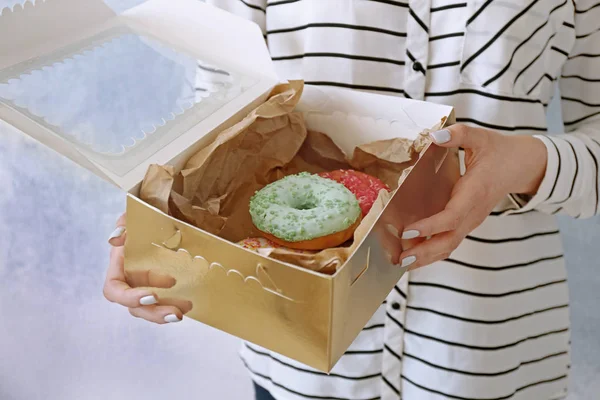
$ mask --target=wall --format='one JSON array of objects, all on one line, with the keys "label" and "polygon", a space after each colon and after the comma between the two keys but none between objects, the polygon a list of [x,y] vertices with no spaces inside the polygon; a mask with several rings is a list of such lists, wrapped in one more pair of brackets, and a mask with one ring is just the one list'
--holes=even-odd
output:
[{"label": "wall", "polygon": [[[157,326],[131,317],[126,309],[108,302],[101,296],[109,248],[106,241],[125,205],[123,193],[67,160],[39,145],[0,120],[0,400],[156,400],[170,398],[185,400],[248,400],[252,398],[251,384],[238,358],[239,340],[189,320],[170,326]],[[111,2],[119,11],[140,2],[116,0]],[[0,0],[1,8],[17,0]]]},{"label": "wall", "polygon": [[[106,240],[116,218],[124,208],[124,196],[119,191],[0,122],[0,272],[0,400],[101,400],[162,399],[170,397],[184,400],[203,399],[250,400],[250,384],[237,358],[238,340],[188,320],[171,326],[155,326],[130,317],[126,310],[103,300],[101,291],[108,255]],[[573,358],[571,399],[584,400],[595,398],[600,390],[600,315],[598,311],[600,287],[600,218],[583,221],[561,220],[569,268],[569,280],[572,294]],[[136,4],[142,0],[110,0],[109,4],[119,11]],[[549,111],[554,132],[560,130],[560,111],[553,105]],[[0,8],[16,0],[0,0]]]}]

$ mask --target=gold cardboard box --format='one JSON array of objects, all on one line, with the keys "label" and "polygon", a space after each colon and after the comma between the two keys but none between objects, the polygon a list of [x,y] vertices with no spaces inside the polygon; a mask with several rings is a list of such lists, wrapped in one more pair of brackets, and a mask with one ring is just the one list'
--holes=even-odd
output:
[{"label": "gold cardboard box", "polygon": [[[259,255],[167,215],[138,199],[140,185],[149,164],[172,165],[177,172],[189,157],[212,141],[219,132],[239,121],[264,100],[278,81],[260,30],[254,24],[194,0],[151,0],[117,17],[101,0],[49,0],[4,11],[0,18],[0,118],[100,176],[127,191],[127,234],[125,271],[146,270],[176,278],[176,283],[170,288],[153,288],[160,298],[192,302],[189,317],[320,370],[329,373],[406,270],[390,264],[380,239],[390,218],[404,226],[442,210],[459,175],[457,153],[429,145],[357,249],[334,275],[325,275]],[[401,136],[412,138],[446,118],[448,125],[454,121],[452,107],[399,98],[326,87],[306,87],[297,110],[303,113],[308,128],[328,134],[347,155],[359,144]],[[125,113],[118,107],[100,114],[97,105],[105,81],[119,93],[115,103],[127,100]],[[141,54],[148,58],[147,68],[137,70],[126,61]],[[147,86],[152,86],[155,102],[142,103]],[[172,82],[163,83],[165,70],[174,71]]]}]

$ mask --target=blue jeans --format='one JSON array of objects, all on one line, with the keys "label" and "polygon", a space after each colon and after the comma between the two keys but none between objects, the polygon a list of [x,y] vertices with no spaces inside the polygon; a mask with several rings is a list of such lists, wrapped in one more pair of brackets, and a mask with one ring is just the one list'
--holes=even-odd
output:
[{"label": "blue jeans", "polygon": [[256,384],[254,384],[255,394],[255,399],[258,400],[275,400],[271,395],[270,393],[260,386]]}]

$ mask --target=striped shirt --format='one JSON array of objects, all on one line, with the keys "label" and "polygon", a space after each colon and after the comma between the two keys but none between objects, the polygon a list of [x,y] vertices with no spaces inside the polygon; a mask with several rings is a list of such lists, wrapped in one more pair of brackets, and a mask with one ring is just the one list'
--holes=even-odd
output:
[{"label": "striped shirt", "polygon": [[[548,167],[538,193],[530,198],[509,195],[446,261],[405,274],[329,376],[294,361],[246,343],[240,355],[254,380],[280,400],[325,399],[363,400],[372,399],[394,400],[557,399],[566,397],[569,365],[569,316],[567,282],[560,237],[554,215],[560,212],[580,219],[599,213],[600,111],[600,3],[595,0],[207,0],[213,4],[253,20],[263,28],[271,54],[281,78],[303,79],[309,84],[352,88],[453,105],[459,122],[512,134],[538,135],[548,149]],[[547,136],[547,107],[559,81],[565,134]]]}]

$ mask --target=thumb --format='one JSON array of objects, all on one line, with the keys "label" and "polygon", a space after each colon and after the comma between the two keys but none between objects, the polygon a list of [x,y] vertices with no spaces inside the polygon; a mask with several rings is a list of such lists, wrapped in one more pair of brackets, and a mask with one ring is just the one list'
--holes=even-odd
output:
[{"label": "thumb", "polygon": [[456,124],[435,132],[430,133],[430,136],[435,143],[441,147],[456,148],[466,148],[475,149],[484,147],[488,140],[490,132],[484,129],[479,129],[460,124]]},{"label": "thumb", "polygon": [[115,230],[111,234],[108,241],[111,246],[115,247],[119,247],[124,246],[126,237],[126,214],[122,214],[117,221]]}]

